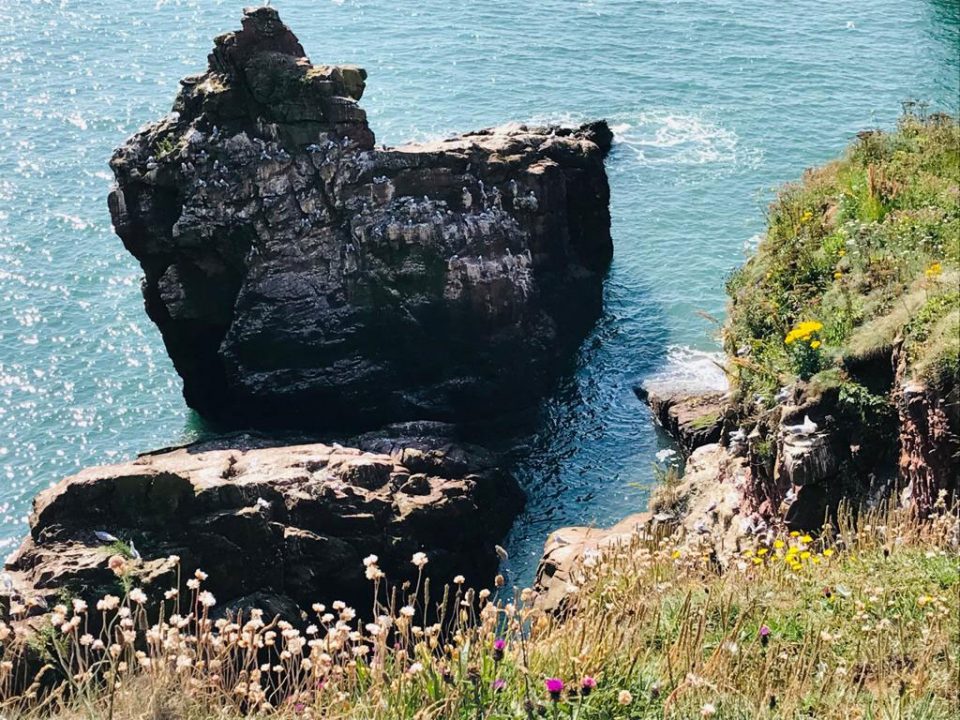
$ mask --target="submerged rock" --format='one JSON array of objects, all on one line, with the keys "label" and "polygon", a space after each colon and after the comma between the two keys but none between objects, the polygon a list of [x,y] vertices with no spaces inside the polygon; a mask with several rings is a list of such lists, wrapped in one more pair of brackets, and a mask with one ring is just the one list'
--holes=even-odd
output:
[{"label": "submerged rock", "polygon": [[359,101],[367,73],[356,66],[314,66],[272,7],[245,10],[242,30],[217,37],[206,73],[184,79],[171,115],[142,129],[117,150],[110,163],[117,180],[109,204],[115,230],[143,268],[145,304],[183,381],[187,404],[206,415],[254,425],[337,426],[426,418],[461,421],[531,403],[548,387],[554,368],[595,319],[601,304],[601,277],[612,255],[607,180],[602,162],[613,136],[604,122],[572,128],[515,126],[484,130],[437,142],[392,148],[377,147]]},{"label": "submerged rock", "polygon": [[204,584],[222,606],[248,607],[266,599],[270,607],[293,608],[340,599],[368,611],[371,585],[364,575],[363,557],[373,553],[392,584],[415,579],[418,571],[410,562],[414,552],[425,552],[429,558],[427,573],[439,586],[461,573],[477,586],[490,582],[499,564],[495,548],[523,504],[523,495],[511,477],[498,469],[485,451],[421,433],[438,429],[403,426],[390,435],[361,438],[357,448],[320,444],[274,446],[266,439],[244,435],[146,454],[128,463],[87,469],[40,494],[34,502],[29,536],[7,562],[7,588],[0,593],[42,612],[66,591],[91,603],[105,593],[122,594],[118,579],[107,563],[117,552],[127,555],[133,585],[142,588],[157,603],[167,589],[177,586],[177,567],[170,555],[179,556],[182,577],[190,577],[198,567],[210,575]]}]

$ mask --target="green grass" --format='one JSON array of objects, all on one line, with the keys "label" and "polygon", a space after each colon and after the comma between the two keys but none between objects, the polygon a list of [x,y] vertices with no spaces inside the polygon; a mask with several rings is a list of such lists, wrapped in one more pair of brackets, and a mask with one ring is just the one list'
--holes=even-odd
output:
[{"label": "green grass", "polygon": [[[576,572],[577,584],[568,588],[569,609],[563,618],[544,613],[529,589],[513,595],[501,589],[488,597],[455,586],[448,591],[463,603],[437,625],[423,624],[424,585],[388,592],[383,578],[370,582],[376,621],[368,626],[336,609],[318,608],[309,630],[248,617],[235,623],[209,623],[197,588],[183,595],[179,614],[156,623],[130,595],[119,603],[127,619],[105,610],[115,655],[82,641],[85,609],[60,608],[61,617],[45,636],[77,681],[45,699],[10,692],[10,676],[0,674],[1,710],[9,718],[143,718],[148,720],[265,717],[341,720],[529,720],[540,717],[588,720],[640,720],[666,718],[841,720],[874,718],[928,720],[954,718],[960,710],[956,680],[960,665],[960,577],[956,555],[957,517],[949,513],[920,525],[905,512],[880,509],[853,519],[841,512],[842,549],[832,532],[820,540],[794,534],[742,547],[723,573],[696,544],[673,538],[661,541],[639,535],[585,563]],[[546,678],[561,679],[566,687],[554,700],[545,688]],[[582,692],[587,677],[596,683],[590,693]],[[5,660],[18,650],[8,639]],[[63,628],[77,614],[77,627]]]},{"label": "green grass", "polygon": [[[781,386],[798,377],[806,379],[818,370],[842,365],[842,360],[889,356],[894,345],[902,340],[909,348],[910,372],[916,379],[939,384],[954,382],[957,356],[960,243],[960,124],[943,114],[926,117],[906,114],[894,132],[864,132],[841,159],[807,172],[801,181],[782,188],[770,209],[768,233],[755,254],[727,282],[730,310],[724,338],[727,351],[733,356],[736,379],[745,398],[757,393],[770,399]],[[817,320],[823,327],[808,340],[788,346],[783,340],[798,323]],[[799,358],[797,347],[807,355]],[[813,340],[820,344],[810,351]]]}]

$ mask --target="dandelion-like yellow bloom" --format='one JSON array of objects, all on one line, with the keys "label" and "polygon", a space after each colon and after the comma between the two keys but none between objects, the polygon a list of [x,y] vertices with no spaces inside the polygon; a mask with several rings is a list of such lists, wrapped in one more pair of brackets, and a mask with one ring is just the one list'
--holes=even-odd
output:
[{"label": "dandelion-like yellow bloom", "polygon": [[801,542],[805,543],[809,543],[813,541],[813,538],[809,535],[803,535],[800,539]]},{"label": "dandelion-like yellow bloom", "polygon": [[843,277],[843,273],[842,272],[838,270],[839,271],[835,271],[834,276],[835,279],[840,279]]},{"label": "dandelion-like yellow bloom", "polygon": [[800,222],[803,223],[809,222],[813,218],[813,214],[810,210],[806,210],[800,218]]},{"label": "dandelion-like yellow bloom", "polygon": [[829,548],[823,550],[822,555],[825,557],[831,557],[834,553],[833,549]]},{"label": "dandelion-like yellow bloom", "polygon": [[942,272],[942,265],[939,261],[933,263],[926,269],[925,274],[927,277],[931,278],[939,276]]},{"label": "dandelion-like yellow bloom", "polygon": [[784,541],[780,539],[778,539],[774,541],[773,546],[776,548],[783,548],[785,545]]},{"label": "dandelion-like yellow bloom", "polygon": [[805,341],[809,339],[813,333],[818,332],[823,328],[822,322],[814,321],[804,321],[797,324],[785,337],[784,343],[789,345],[799,339]]},{"label": "dandelion-like yellow bloom", "polygon": [[820,340],[814,340],[810,343],[810,347],[813,349],[818,349],[821,345],[822,344]]}]

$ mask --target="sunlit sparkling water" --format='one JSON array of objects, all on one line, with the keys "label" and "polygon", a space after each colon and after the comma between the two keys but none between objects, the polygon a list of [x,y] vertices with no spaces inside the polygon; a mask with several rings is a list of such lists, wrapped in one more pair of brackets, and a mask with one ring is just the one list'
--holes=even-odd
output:
[{"label": "sunlit sparkling water", "polygon": [[[713,327],[700,313],[723,316],[723,280],[761,229],[771,187],[836,154],[860,128],[893,125],[903,99],[918,98],[956,113],[959,69],[957,0],[591,0],[469,0],[286,0],[276,4],[315,62],[357,62],[371,73],[364,103],[380,142],[430,138],[507,121],[609,119],[618,139],[609,161],[616,255],[606,286],[606,312],[577,359],[576,370],[544,405],[536,433],[513,441],[516,472],[529,491],[530,503],[507,543],[515,580],[528,581],[546,533],[561,524],[609,523],[644,506],[655,451],[664,445],[631,388],[652,374],[712,383]],[[237,27],[243,1],[0,0],[0,537],[8,549],[24,534],[30,499],[39,490],[78,468],[195,437],[203,425],[183,406],[178,379],[141,304],[138,267],[112,233],[105,198],[111,182],[107,161],[113,148],[140,125],[168,111],[181,76],[203,69],[213,35]]]}]

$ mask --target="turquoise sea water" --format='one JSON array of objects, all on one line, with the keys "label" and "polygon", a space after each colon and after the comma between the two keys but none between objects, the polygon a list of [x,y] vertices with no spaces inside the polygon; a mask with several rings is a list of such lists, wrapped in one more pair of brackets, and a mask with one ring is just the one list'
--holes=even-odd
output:
[{"label": "turquoise sea water", "polygon": [[[511,441],[516,471],[531,497],[507,544],[517,581],[528,581],[547,532],[566,523],[608,524],[644,507],[654,452],[665,445],[631,390],[641,380],[663,372],[715,383],[713,327],[699,313],[723,316],[723,280],[763,228],[763,212],[772,187],[835,155],[861,128],[893,126],[903,100],[915,98],[957,113],[960,93],[960,6],[956,0],[512,0],[285,0],[276,4],[315,62],[359,62],[371,73],[363,103],[380,142],[430,138],[507,121],[609,119],[618,137],[609,161],[616,254],[606,285],[606,312],[578,356],[576,370],[544,404],[535,433]],[[156,331],[143,314],[137,265],[112,233],[105,198],[112,180],[106,163],[114,147],[139,126],[168,111],[181,76],[203,69],[213,35],[238,27],[243,2],[208,0],[0,0],[0,543],[8,550],[24,535],[30,499],[38,490],[86,465],[106,462],[195,437],[204,427],[182,403],[179,383]]]}]

